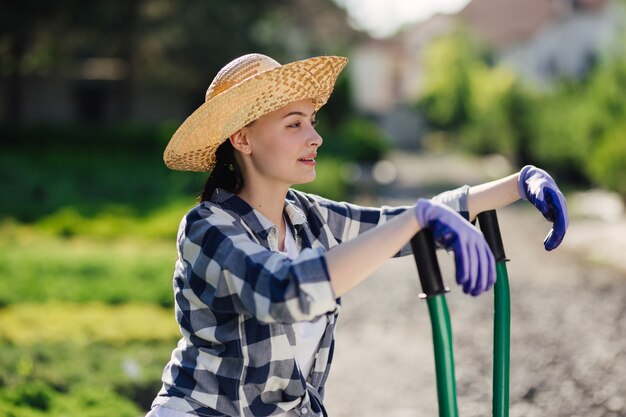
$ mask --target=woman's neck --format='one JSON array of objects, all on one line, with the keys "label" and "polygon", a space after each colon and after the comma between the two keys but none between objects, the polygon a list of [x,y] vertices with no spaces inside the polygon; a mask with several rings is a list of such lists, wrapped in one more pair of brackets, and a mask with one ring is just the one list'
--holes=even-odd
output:
[{"label": "woman's neck", "polygon": [[283,225],[283,213],[286,195],[288,189],[271,189],[263,187],[244,187],[238,194],[240,198],[247,202],[250,206],[258,211],[275,225],[281,229]]}]

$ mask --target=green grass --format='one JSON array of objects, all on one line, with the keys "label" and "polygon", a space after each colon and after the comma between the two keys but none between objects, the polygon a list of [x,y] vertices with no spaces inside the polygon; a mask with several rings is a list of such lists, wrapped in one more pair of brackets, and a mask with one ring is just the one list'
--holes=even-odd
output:
[{"label": "green grass", "polygon": [[136,239],[102,240],[83,237],[63,238],[43,232],[32,226],[21,226],[6,222],[0,230],[0,305],[53,301],[72,302],[99,301],[112,304],[136,301],[153,303],[164,306],[173,306],[172,276],[176,254],[175,241]]},{"label": "green grass", "polygon": [[125,398],[107,387],[81,386],[76,386],[65,392],[58,392],[45,383],[36,382],[0,391],[0,415],[8,417],[62,417],[69,416],[102,417],[116,416],[121,417],[136,417],[142,414],[140,408],[131,400]]},{"label": "green grass", "polygon": [[[180,334],[173,313],[171,279],[176,252],[174,239],[127,236],[123,238],[75,236],[68,238],[61,237],[42,225],[28,226],[5,221],[0,230],[0,374],[0,415],[19,417],[60,416],[120,416],[136,417],[146,410],[159,389],[161,372]],[[106,224],[105,216],[98,221]]]},{"label": "green grass", "polygon": [[92,215],[81,214],[75,207],[66,207],[40,219],[35,225],[35,229],[60,237],[86,237],[90,239],[104,241],[127,239],[163,240],[174,244],[180,220],[196,203],[195,199],[189,198],[171,201],[164,205],[155,208],[149,213],[139,216],[133,211],[131,207],[119,205],[106,205],[102,207],[102,211]]},{"label": "green grass", "polygon": [[25,303],[8,306],[0,310],[0,341],[9,345],[31,346],[39,344],[59,343],[64,342],[84,346],[95,343],[105,343],[113,345],[121,345],[134,342],[156,342],[176,340],[180,335],[172,309],[165,309],[153,304],[137,303],[130,303],[119,305],[109,305],[97,302],[85,303],[62,303],[54,302],[33,304]]},{"label": "green grass", "polygon": [[99,417],[120,416],[136,417],[147,410],[159,389],[161,373],[174,345],[173,341],[161,342],[129,342],[122,345],[102,343],[78,344],[66,341],[57,343],[40,343],[32,345],[15,345],[3,343],[0,347],[0,415],[18,417],[61,416],[86,416]]}]

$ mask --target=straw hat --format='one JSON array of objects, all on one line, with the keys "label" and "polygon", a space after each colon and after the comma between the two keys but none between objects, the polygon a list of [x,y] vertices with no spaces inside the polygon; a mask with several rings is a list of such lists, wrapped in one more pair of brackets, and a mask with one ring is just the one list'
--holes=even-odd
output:
[{"label": "straw hat", "polygon": [[234,60],[221,69],[207,90],[204,103],[187,118],[174,134],[164,151],[164,162],[170,169],[186,171],[211,171],[215,164],[215,153],[220,144],[237,131],[263,115],[278,109],[294,101],[311,98],[316,111],[326,103],[333,89],[337,77],[347,62],[347,58],[334,56],[321,56],[282,65],[270,57],[259,54],[248,54]]}]

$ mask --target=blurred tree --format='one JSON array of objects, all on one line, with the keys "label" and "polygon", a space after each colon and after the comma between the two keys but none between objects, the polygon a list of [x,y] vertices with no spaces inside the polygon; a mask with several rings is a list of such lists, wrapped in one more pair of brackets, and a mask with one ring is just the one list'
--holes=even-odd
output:
[{"label": "blurred tree", "polygon": [[417,103],[418,111],[423,113],[430,128],[447,132],[450,143],[477,153],[501,153],[517,163],[523,163],[528,159],[526,146],[528,137],[531,133],[532,103],[531,96],[521,84],[515,74],[508,68],[493,65],[492,55],[488,49],[474,41],[465,31],[461,30],[437,39],[425,50],[426,79],[425,92]]},{"label": "blurred tree", "polygon": [[[57,77],[71,79],[79,77],[83,59],[94,57],[118,58],[124,63],[122,85],[123,90],[131,91],[130,85],[132,81],[132,58],[135,46],[134,39],[139,1],[83,2],[75,0],[60,0],[52,3],[40,0],[25,0],[19,2],[5,1],[0,4],[0,78],[9,81],[4,83],[7,90],[5,107],[9,121],[20,123],[23,108],[22,97],[23,84],[28,77]],[[127,96],[125,108],[129,108],[131,98]]]},{"label": "blurred tree", "polygon": [[424,114],[431,130],[443,131],[448,144],[477,153],[501,153],[518,166],[528,163],[536,164],[548,169],[561,180],[581,185],[597,184],[626,196],[626,140],[624,135],[626,108],[622,95],[626,88],[626,55],[622,41],[617,44],[615,54],[604,56],[595,63],[584,77],[577,79],[562,79],[548,91],[538,91],[531,85],[525,84],[509,69],[501,65],[493,65],[487,52],[461,32],[441,38],[432,44],[426,52],[427,76],[425,94],[418,104],[418,110]]},{"label": "blurred tree", "polygon": [[138,51],[138,66],[147,81],[168,85],[188,94],[196,100],[190,100],[190,107],[195,108],[204,98],[202,93],[208,86],[212,78],[223,65],[236,57],[249,52],[257,52],[270,55],[280,62],[284,62],[319,54],[342,54],[357,37],[361,36],[346,25],[346,13],[330,0],[315,1],[311,0],[236,0],[207,2],[200,0],[146,0],[142,10],[144,26]]},{"label": "blurred tree", "polygon": [[190,97],[190,110],[203,100],[202,92],[219,69],[234,57],[250,52],[266,53],[283,62],[316,54],[342,54],[359,35],[346,25],[346,12],[330,0],[218,0],[209,2],[200,0],[97,0],[93,1],[63,0],[48,2],[41,0],[23,0],[19,2],[3,1],[0,5],[0,76],[9,90],[4,105],[9,120],[16,122],[20,120],[22,81],[29,76],[59,76],[72,79],[78,76],[87,58],[115,58],[120,64],[121,80],[118,86],[125,94],[123,112],[128,116],[132,101],[132,83],[152,83]]},{"label": "blurred tree", "polygon": [[428,77],[423,94],[418,105],[424,113],[430,126],[437,129],[448,130],[454,130],[468,122],[471,110],[471,95],[470,72],[478,59],[477,49],[464,34],[458,33],[451,36],[445,36],[438,39],[428,46],[425,52],[425,71]]},{"label": "blurred tree", "polygon": [[[14,121],[21,121],[22,95],[22,88],[21,75],[32,68],[44,58],[45,51],[41,51],[35,59],[31,58],[28,62],[30,45],[34,43],[38,35],[33,28],[43,24],[49,17],[54,8],[49,2],[41,1],[26,2],[4,1],[0,4],[0,77],[7,79],[6,87],[7,91],[5,95],[6,101],[5,105],[8,118]],[[41,45],[42,50],[47,50],[46,45]],[[32,64],[30,69],[27,64]]]}]

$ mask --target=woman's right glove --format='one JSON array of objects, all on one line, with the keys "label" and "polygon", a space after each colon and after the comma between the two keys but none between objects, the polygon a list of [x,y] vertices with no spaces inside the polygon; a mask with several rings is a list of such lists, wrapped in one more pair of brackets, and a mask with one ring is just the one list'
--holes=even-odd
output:
[{"label": "woman's right glove", "polygon": [[569,220],[567,204],[563,194],[553,179],[547,172],[532,165],[526,165],[520,172],[518,178],[518,190],[521,198],[527,200],[537,208],[547,220],[553,223],[553,227],[544,241],[544,246],[547,251],[551,251],[560,245],[568,228]]},{"label": "woman's right glove", "polygon": [[447,250],[452,250],[455,256],[456,278],[457,283],[463,286],[463,292],[476,296],[494,286],[496,275],[494,257],[481,231],[467,221],[459,214],[444,204],[429,199],[419,199],[416,204],[415,209],[416,216],[420,226],[430,229],[436,242]]}]

